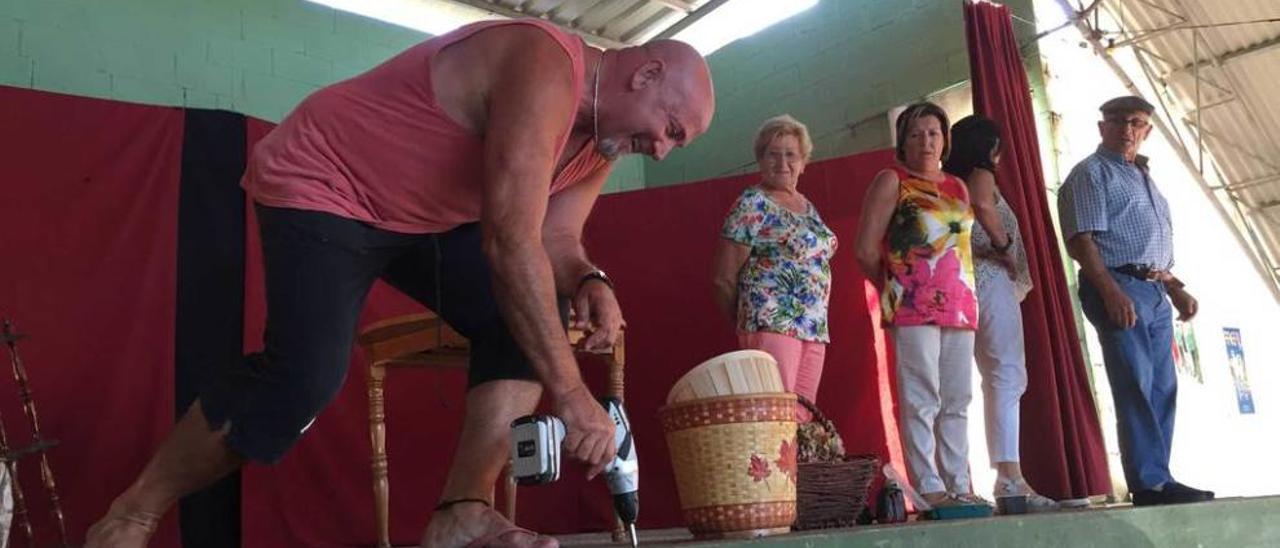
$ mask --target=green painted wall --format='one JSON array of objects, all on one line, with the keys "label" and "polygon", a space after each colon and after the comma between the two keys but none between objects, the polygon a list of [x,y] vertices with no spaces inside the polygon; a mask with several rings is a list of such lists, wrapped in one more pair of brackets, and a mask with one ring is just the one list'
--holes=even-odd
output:
[{"label": "green painted wall", "polygon": [[423,38],[423,34],[298,0],[4,0],[0,13],[6,45],[17,49],[0,49],[0,83],[39,89],[143,103],[233,110],[276,122],[304,96],[318,87],[361,72]]},{"label": "green painted wall", "polygon": [[[324,85],[358,74],[425,38],[425,34],[298,0],[0,0],[0,84],[140,103],[230,110],[277,122],[306,95]],[[639,158],[621,161],[606,188],[610,191],[643,188],[643,172]]]},{"label": "green painted wall", "polygon": [[[272,121],[279,121],[298,101],[316,88],[364,71],[427,35],[299,0],[0,0],[0,84],[142,103],[232,110]],[[677,151],[663,164],[632,157],[618,163],[606,189],[611,192],[665,185],[754,170],[749,144],[760,121],[786,111],[807,122],[816,141],[815,158],[822,159],[885,146],[888,142],[887,110],[967,79],[968,70],[959,0],[823,0],[813,8],[771,28],[723,48],[709,57],[717,87],[718,112],[710,132],[688,149]],[[1006,1],[1020,17],[1031,21],[1031,0]],[[1038,63],[1032,50],[1028,69],[1040,90]],[[1031,34],[1029,25],[1014,23],[1019,34]]]},{"label": "green painted wall", "polygon": [[[738,41],[712,54],[709,59],[716,85],[717,111],[711,130],[691,146],[675,152],[663,163],[646,160],[644,169],[648,186],[659,186],[756,170],[750,144],[761,121],[779,113],[789,113],[808,125],[815,144],[814,159],[831,158],[890,145],[887,111],[968,79],[969,71],[960,0],[821,0],[816,6],[764,31]],[[1031,0],[1004,1],[1020,18],[1033,21]],[[1031,25],[1015,21],[1015,31],[1024,36],[1035,34]]]}]

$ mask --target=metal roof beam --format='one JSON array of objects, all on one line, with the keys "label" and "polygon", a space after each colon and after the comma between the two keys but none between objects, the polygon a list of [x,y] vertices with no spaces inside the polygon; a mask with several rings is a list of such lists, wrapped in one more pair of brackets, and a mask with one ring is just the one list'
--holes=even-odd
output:
[{"label": "metal roof beam", "polygon": [[1193,70],[1197,65],[1202,66],[1210,64],[1220,66],[1230,61],[1253,53],[1265,51],[1275,47],[1280,46],[1280,35],[1279,35],[1251,45],[1224,53],[1210,58],[1202,59],[1197,62],[1190,63],[1174,69],[1167,74],[1170,77],[1180,73]]},{"label": "metal roof beam", "polygon": [[716,9],[728,2],[728,0],[709,0],[707,3],[691,12],[685,17],[663,31],[656,36],[655,39],[667,39],[672,37],[690,26]]},{"label": "metal roof beam", "polygon": [[1161,55],[1158,54],[1150,49],[1135,44],[1131,47],[1136,50],[1141,52],[1144,54],[1154,58],[1164,64],[1166,67],[1173,66],[1173,63]]},{"label": "metal roof beam", "polygon": [[[483,0],[447,0],[447,1],[487,11],[507,18],[523,18],[532,17],[533,15],[505,7],[505,6]],[[571,27],[552,21],[562,28],[580,36],[594,45],[612,49],[628,48],[628,44],[582,29]]]},{"label": "metal roof beam", "polygon": [[[1200,82],[1218,90],[1224,94],[1235,96],[1236,95],[1234,89],[1225,85],[1219,83],[1215,80],[1201,73],[1198,79]],[[1169,79],[1159,77],[1159,75],[1153,75],[1152,78],[1166,85],[1174,84],[1178,86],[1183,85],[1179,82],[1175,82]]]},{"label": "metal roof beam", "polygon": [[1173,11],[1155,3],[1145,0],[1137,0],[1138,3],[1142,4],[1164,13],[1180,20],[1180,22],[1185,22],[1189,19],[1185,15]]},{"label": "metal roof beam", "polygon": [[[598,31],[605,34],[613,23],[620,23],[631,17],[648,5],[647,0],[637,0],[621,12],[616,15]],[[631,35],[622,36],[622,41],[630,43]]]},{"label": "metal roof beam", "polygon": [[1233,94],[1228,97],[1212,103],[1194,108],[1190,109],[1189,114],[1201,112],[1217,107],[1233,103],[1239,100],[1238,97]]},{"label": "metal roof beam", "polygon": [[1280,171],[1280,167],[1273,163],[1272,159],[1254,151],[1243,145],[1213,131],[1197,125],[1195,120],[1184,116],[1183,122],[1194,127],[1203,135],[1227,146],[1235,150],[1240,153],[1256,160],[1260,163],[1275,171]]},{"label": "metal roof beam", "polygon": [[694,11],[694,2],[683,0],[652,0],[655,2],[669,7],[687,14]]},{"label": "metal roof beam", "polygon": [[1109,48],[1117,48],[1130,46],[1153,39],[1167,33],[1183,29],[1185,23],[1177,23],[1168,26],[1150,30],[1139,33],[1131,37],[1116,41],[1107,44]]},{"label": "metal roof beam", "polygon": [[1280,173],[1269,175],[1221,185],[1214,187],[1216,189],[1223,189],[1233,191],[1264,185],[1273,182],[1280,181]]},{"label": "metal roof beam", "polygon": [[[650,32],[669,16],[668,11],[670,10],[660,9],[652,14],[640,24],[635,26],[629,31],[621,36],[621,39],[630,43],[636,40],[640,37]],[[684,18],[691,17],[686,15],[680,17]]]}]

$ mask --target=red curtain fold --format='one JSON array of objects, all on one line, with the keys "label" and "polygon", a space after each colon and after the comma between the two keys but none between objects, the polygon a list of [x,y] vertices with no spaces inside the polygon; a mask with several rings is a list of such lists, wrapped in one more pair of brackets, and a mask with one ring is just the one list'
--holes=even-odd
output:
[{"label": "red curtain fold", "polygon": [[[87,528],[135,476],[173,424],[173,408],[178,186],[184,122],[181,109],[137,105],[0,86],[0,265],[0,316],[13,319],[19,331],[31,336],[18,344],[38,410],[42,434],[59,442],[48,454],[56,479],[70,542],[80,544]],[[35,455],[20,460],[19,474],[38,547],[58,544]],[[25,447],[31,440],[6,352],[0,350],[0,409],[12,448]],[[152,546],[169,547],[178,545],[176,512],[165,518]],[[11,543],[21,546],[26,542],[15,521]]]},{"label": "red curtain fold", "polygon": [[1111,488],[1104,444],[1074,319],[1074,315],[1040,160],[1031,92],[1012,25],[1009,7],[983,2],[964,2],[964,11],[975,111],[995,120],[1001,127],[1005,143],[996,181],[1019,219],[1035,288],[1022,304],[1029,385],[1022,399],[1021,455],[1024,472],[1034,486],[1044,494],[1062,499],[1109,493]]}]

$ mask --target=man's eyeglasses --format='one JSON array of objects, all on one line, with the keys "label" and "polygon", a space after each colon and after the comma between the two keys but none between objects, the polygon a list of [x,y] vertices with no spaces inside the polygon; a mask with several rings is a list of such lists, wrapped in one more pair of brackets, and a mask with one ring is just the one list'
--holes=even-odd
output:
[{"label": "man's eyeglasses", "polygon": [[1128,126],[1136,130],[1141,130],[1146,128],[1150,125],[1150,121],[1139,118],[1106,118],[1104,121],[1115,126]]}]

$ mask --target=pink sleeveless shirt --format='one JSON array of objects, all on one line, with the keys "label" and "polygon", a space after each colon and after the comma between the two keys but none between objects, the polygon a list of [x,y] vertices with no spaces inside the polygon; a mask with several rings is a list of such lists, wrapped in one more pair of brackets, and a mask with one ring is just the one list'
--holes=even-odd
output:
[{"label": "pink sleeveless shirt", "polygon": [[[263,205],[324,212],[364,222],[381,229],[405,233],[439,233],[480,218],[483,163],[483,140],[454,121],[437,105],[431,83],[431,59],[439,51],[482,30],[503,25],[532,25],[545,31],[561,45],[573,64],[573,91],[581,90],[585,76],[583,42],[543,20],[480,21],[413,47],[365,73],[324,88],[309,96],[255,147],[241,185],[252,198]],[[588,177],[609,163],[590,140],[549,182],[549,195]],[[563,154],[569,131],[558,140],[557,157]]]}]

